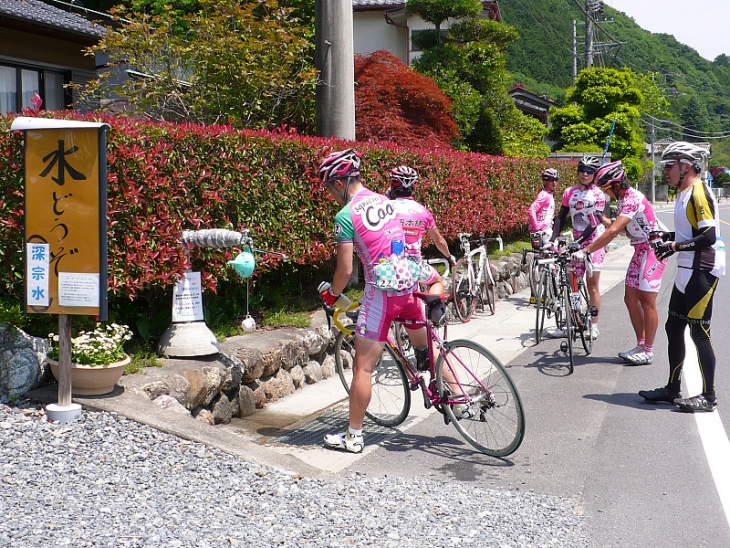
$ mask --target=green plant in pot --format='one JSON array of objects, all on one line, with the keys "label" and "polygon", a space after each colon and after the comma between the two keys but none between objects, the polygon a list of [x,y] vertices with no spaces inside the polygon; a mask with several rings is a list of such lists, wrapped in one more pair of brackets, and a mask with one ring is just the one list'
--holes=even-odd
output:
[{"label": "green plant in pot", "polygon": [[[81,331],[71,342],[72,382],[72,393],[76,395],[97,395],[106,394],[112,391],[116,383],[122,375],[125,367],[130,361],[123,347],[124,343],[132,338],[132,332],[128,326],[113,323],[108,325],[97,324],[96,328],[92,331]],[[58,348],[59,336],[51,332],[48,337],[50,348],[47,355],[47,360],[56,379],[60,377],[60,367],[58,363],[59,352]]]}]

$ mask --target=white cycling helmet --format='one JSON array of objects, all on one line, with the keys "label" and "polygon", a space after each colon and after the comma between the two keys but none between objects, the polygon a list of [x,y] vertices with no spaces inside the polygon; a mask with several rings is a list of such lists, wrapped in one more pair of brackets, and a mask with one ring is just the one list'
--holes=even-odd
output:
[{"label": "white cycling helmet", "polygon": [[391,169],[390,174],[391,192],[397,196],[411,196],[418,178],[418,174],[416,170],[406,165],[401,165]]},{"label": "white cycling helmet", "polygon": [[690,163],[697,173],[701,172],[710,153],[705,149],[692,143],[681,141],[677,141],[667,146],[664,150],[661,157],[660,163],[663,168],[668,163],[676,160],[683,161]]}]

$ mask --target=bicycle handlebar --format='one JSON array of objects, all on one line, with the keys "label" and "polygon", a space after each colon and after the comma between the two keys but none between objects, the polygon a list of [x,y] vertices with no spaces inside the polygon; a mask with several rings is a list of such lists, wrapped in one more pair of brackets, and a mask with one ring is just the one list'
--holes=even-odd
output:
[{"label": "bicycle handlebar", "polygon": [[340,318],[341,314],[351,312],[359,308],[360,305],[358,301],[351,303],[350,307],[345,311],[335,307],[330,307],[323,303],[323,308],[329,320],[331,318],[333,323],[338,330],[348,335],[352,335],[354,333],[354,329],[349,328],[343,324]]}]

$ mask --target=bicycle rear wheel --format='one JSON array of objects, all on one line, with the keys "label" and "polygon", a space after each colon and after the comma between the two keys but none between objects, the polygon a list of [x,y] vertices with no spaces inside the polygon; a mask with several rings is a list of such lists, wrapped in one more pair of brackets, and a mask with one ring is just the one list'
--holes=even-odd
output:
[{"label": "bicycle rear wheel", "polygon": [[583,347],[587,355],[591,354],[593,345],[592,330],[592,317],[590,311],[590,301],[586,285],[581,278],[578,282],[579,290],[581,294],[581,302],[580,315],[582,327],[580,334]]},{"label": "bicycle rear wheel", "polygon": [[538,263],[538,257],[537,252],[533,251],[531,255],[528,272],[530,288],[531,290],[531,296],[536,297],[537,292],[543,268]]},{"label": "bicycle rear wheel", "polygon": [[[521,400],[516,388],[505,369],[496,357],[479,344],[468,340],[458,340],[445,343],[436,365],[437,388],[441,397],[452,403],[443,405],[444,410],[455,427],[468,443],[481,452],[491,456],[502,457],[512,454],[521,445],[525,431],[525,418]],[[454,405],[463,406],[467,411],[456,414]]]},{"label": "bicycle rear wheel", "polygon": [[495,285],[491,272],[487,272],[486,269],[489,269],[489,262],[485,266],[485,270],[481,284],[481,296],[482,300],[485,304],[491,315],[494,315],[496,310]]},{"label": "bicycle rear wheel", "polygon": [[534,295],[536,300],[536,312],[535,335],[536,345],[541,342],[544,329],[545,318],[549,304],[551,300],[549,297],[550,290],[549,281],[547,278],[548,272],[545,268],[541,273],[539,281],[536,286]]},{"label": "bicycle rear wheel", "polygon": [[[400,359],[388,342],[384,347],[380,358],[374,368],[371,378],[371,399],[365,414],[375,423],[382,426],[395,426],[402,423],[407,418],[411,404],[411,397],[407,374]],[[336,338],[334,351],[336,368],[344,387],[349,395],[352,381],[352,365],[355,356],[354,337],[339,333]],[[351,360],[349,370],[346,366],[348,355]]]},{"label": "bicycle rear wheel", "polygon": [[458,318],[464,323],[469,322],[474,310],[474,299],[470,289],[474,286],[473,275],[466,260],[460,259],[454,268],[452,290],[454,302],[454,307]]},{"label": "bicycle rear wheel", "polygon": [[564,320],[564,328],[567,348],[566,349],[569,359],[568,368],[571,375],[574,371],[574,356],[573,345],[575,334],[575,327],[572,321],[572,313],[569,287],[563,287],[562,297],[561,295]]}]

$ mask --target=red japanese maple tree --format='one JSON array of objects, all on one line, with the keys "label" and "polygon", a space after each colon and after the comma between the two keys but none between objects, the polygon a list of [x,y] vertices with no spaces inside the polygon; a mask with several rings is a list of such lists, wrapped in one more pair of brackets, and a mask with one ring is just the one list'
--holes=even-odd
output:
[{"label": "red japanese maple tree", "polygon": [[418,73],[403,63],[393,54],[382,50],[371,54],[355,56],[356,140],[369,142],[390,141],[406,147],[451,148],[451,141],[458,136],[458,130],[453,118],[450,99],[443,93],[432,78]]}]

